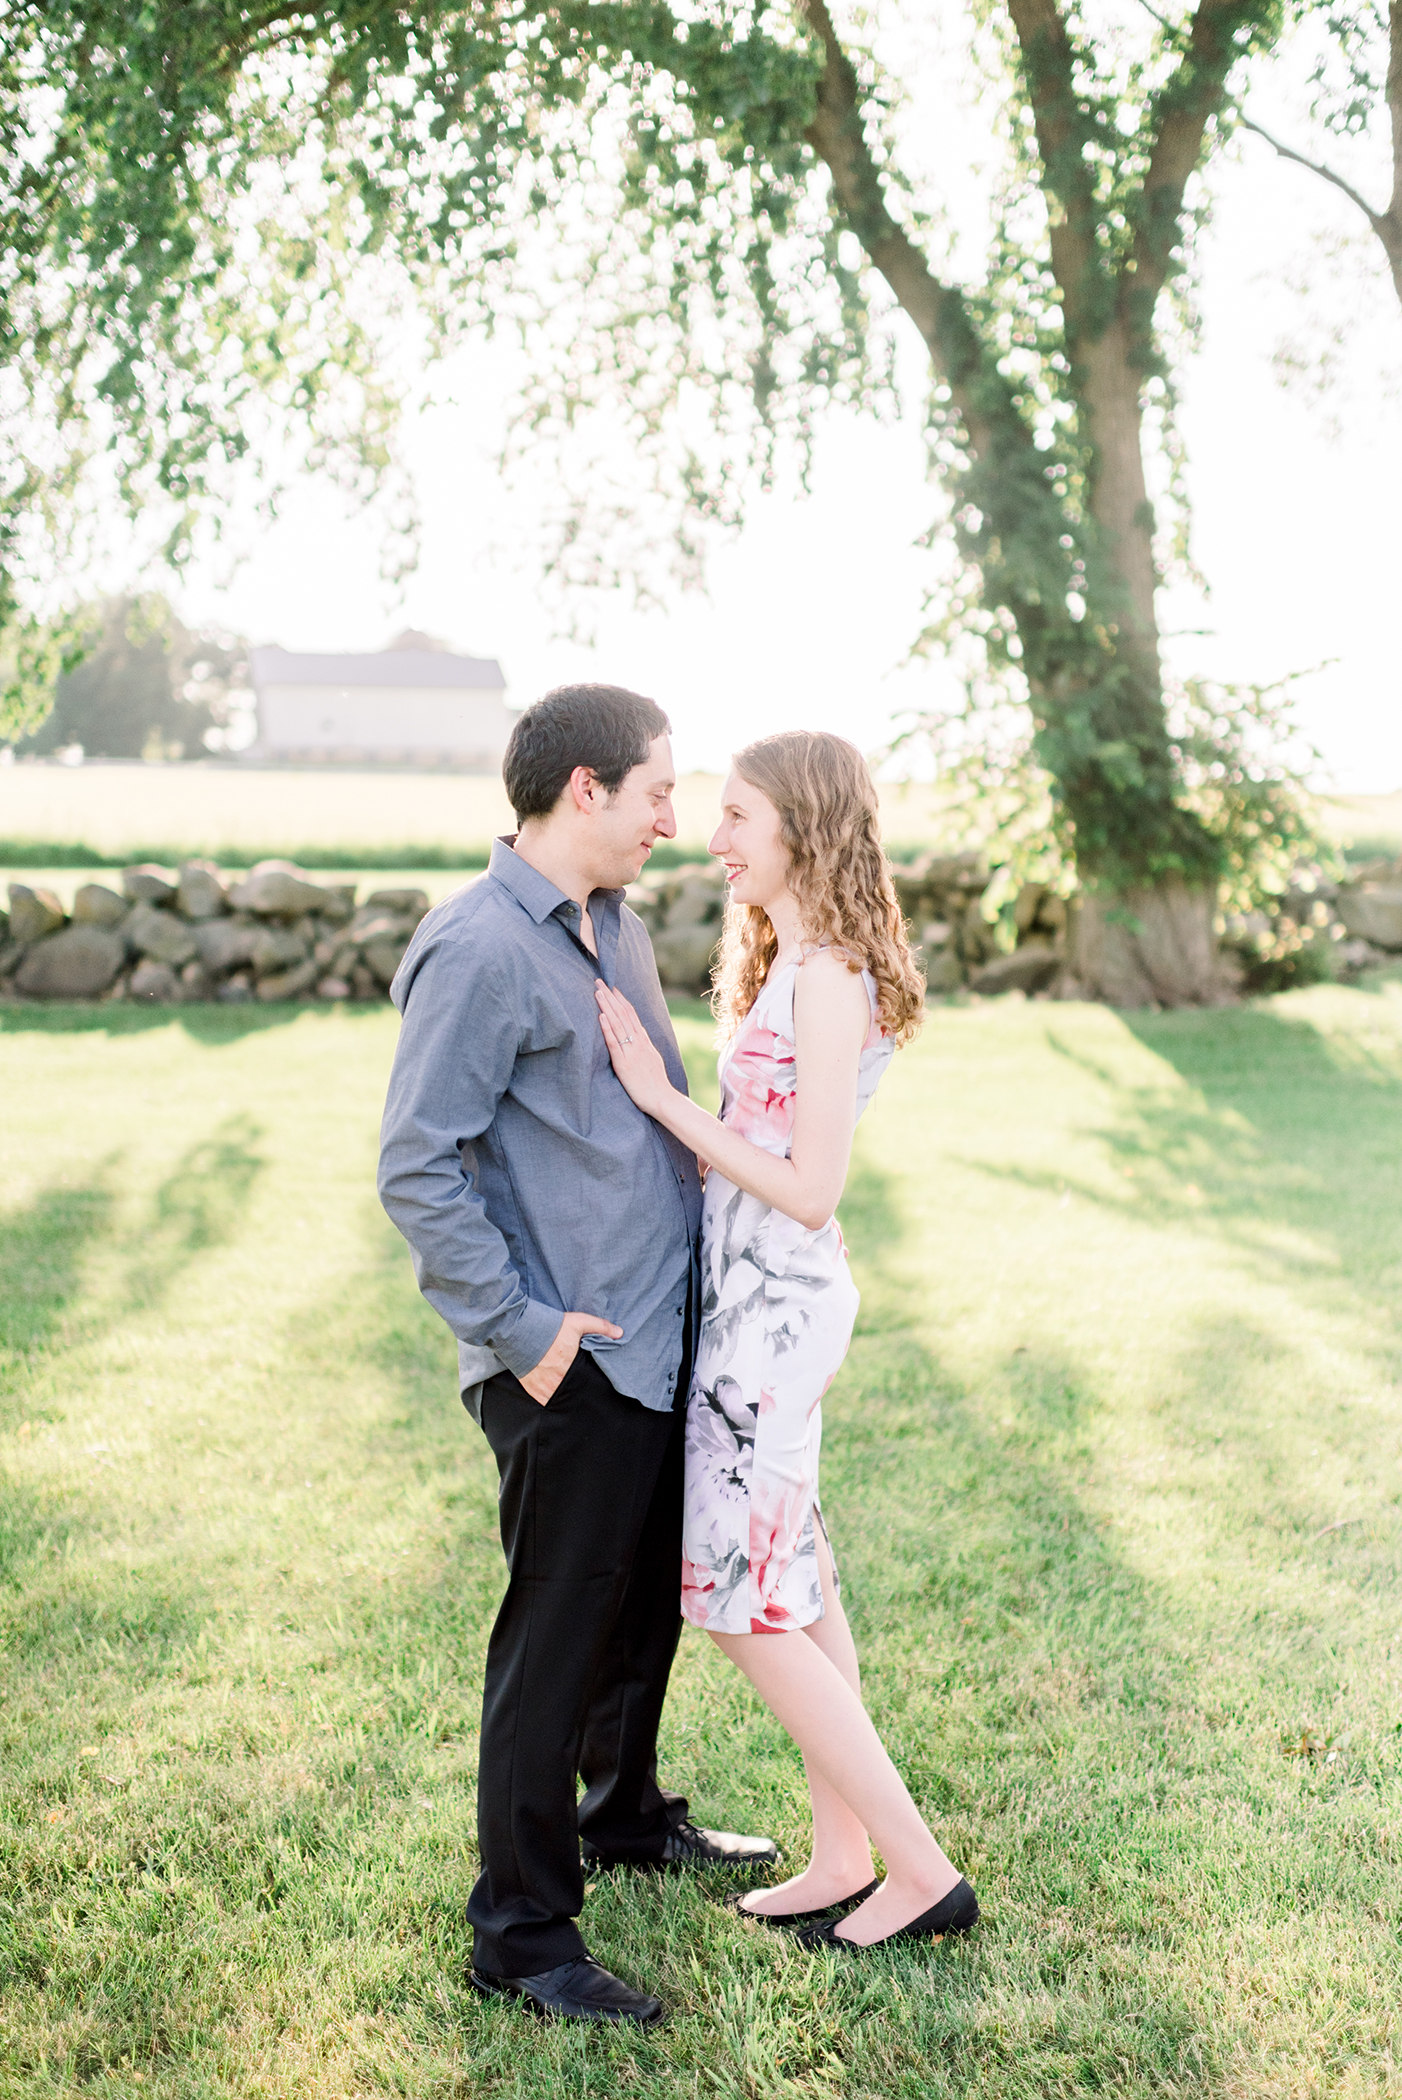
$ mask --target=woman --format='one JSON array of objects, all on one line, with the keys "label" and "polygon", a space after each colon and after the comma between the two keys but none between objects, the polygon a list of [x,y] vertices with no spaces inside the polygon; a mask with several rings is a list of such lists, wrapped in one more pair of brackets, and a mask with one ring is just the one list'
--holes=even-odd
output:
[{"label": "woman", "polygon": [[[710,851],[724,862],[730,900],[716,1003],[727,1039],[719,1121],[675,1090],[628,1002],[600,982],[597,999],[613,1066],[634,1102],[708,1161],[702,1231],[703,1310],[688,1408],[683,1609],[746,1674],[803,1753],[812,1803],[814,1840],[808,1868],[779,1887],[749,1892],[736,1907],[775,1924],[798,1925],[802,1941],[853,1951],[970,1928],[979,1915],[975,1896],[927,1829],[861,1704],[858,1664],[817,1499],[821,1397],[844,1359],[858,1302],[833,1210],[845,1181],[855,1123],[898,1044],[911,1038],[923,1013],[923,984],[912,960],[879,841],[876,794],[861,754],[834,735],[795,732],[759,740],[735,757]],[[886,1879],[872,1880],[872,1843],[886,1860]]]}]

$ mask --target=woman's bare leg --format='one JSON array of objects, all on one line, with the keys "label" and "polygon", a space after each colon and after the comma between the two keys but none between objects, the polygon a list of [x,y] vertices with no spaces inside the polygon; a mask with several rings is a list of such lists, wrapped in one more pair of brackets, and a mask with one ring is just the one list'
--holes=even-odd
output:
[{"label": "woman's bare leg", "polygon": [[[840,1663],[804,1632],[711,1636],[744,1673],[801,1750],[811,1783],[815,1777],[831,1792],[882,1853],[888,1873],[879,1890],[844,1921],[840,1935],[864,1944],[885,1937],[940,1901],[961,1878],[924,1824]],[[841,1631],[832,1624],[829,1641],[839,1656],[842,1652]],[[817,1908],[821,1898],[808,1904],[787,1901],[778,1908]],[[833,1835],[852,1826],[832,1822]],[[815,1793],[815,1852],[818,1798]]]},{"label": "woman's bare leg", "polygon": [[[751,1892],[740,1907],[760,1915],[823,1909],[851,1895],[871,1881],[874,1873],[867,1830],[842,1798],[805,1756],[804,1760],[812,1808],[813,1838],[809,1865],[802,1873],[779,1885]],[[825,1616],[801,1630],[833,1665],[860,1700],[860,1673],[855,1645],[835,1586],[827,1544],[819,1527],[817,1545]]]}]

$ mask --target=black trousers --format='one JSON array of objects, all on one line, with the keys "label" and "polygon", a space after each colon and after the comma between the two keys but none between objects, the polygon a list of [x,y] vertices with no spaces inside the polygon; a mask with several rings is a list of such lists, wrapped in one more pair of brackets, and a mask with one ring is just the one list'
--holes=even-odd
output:
[{"label": "black trousers", "polygon": [[687,1810],[685,1799],[661,1790],[656,1777],[656,1736],[680,1625],[683,1413],[657,1413],[616,1392],[593,1358],[582,1350],[549,1403],[541,1407],[508,1372],[484,1387],[480,1417],[500,1473],[500,1530],[510,1576],[487,1652],[478,1780],[478,1829],[482,1870],[468,1904],[477,1968],[501,1977],[538,1973],[586,1951],[576,1922],[584,1896],[579,1837],[610,1853],[654,1857]]}]

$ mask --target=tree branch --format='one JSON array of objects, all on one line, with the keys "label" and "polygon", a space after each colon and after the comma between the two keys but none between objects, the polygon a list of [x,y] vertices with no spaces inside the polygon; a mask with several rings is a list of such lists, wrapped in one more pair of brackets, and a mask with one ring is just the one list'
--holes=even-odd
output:
[{"label": "tree branch", "polygon": [[855,69],[840,44],[825,0],[800,0],[802,11],[821,43],[825,62],[818,88],[816,112],[804,135],[831,172],[834,196],[841,212],[925,341],[936,370],[949,387],[975,455],[987,456],[993,438],[987,412],[974,400],[974,384],[984,365],[982,345],[960,290],[942,283],[886,205],[883,178],[866,141],[862,124],[860,87]]},{"label": "tree branch", "polygon": [[1185,38],[1178,32],[1184,55],[1157,99],[1163,110],[1143,187],[1144,212],[1136,228],[1133,258],[1136,296],[1147,314],[1168,277],[1172,251],[1177,239],[1187,182],[1199,163],[1207,123],[1225,107],[1227,78],[1239,51],[1234,32],[1253,18],[1252,0],[1200,0]]},{"label": "tree branch", "polygon": [[1402,302],[1402,0],[1389,0],[1389,64],[1386,80],[1386,95],[1390,118],[1393,161],[1393,186],[1389,205],[1375,228],[1386,249],[1398,298]]},{"label": "tree branch", "polygon": [[1055,0],[1010,0],[1009,12],[1017,35],[1047,186],[1066,214],[1059,222],[1053,215],[1049,230],[1053,266],[1062,295],[1068,347],[1088,328],[1097,333],[1110,317],[1111,299],[1098,302],[1103,310],[1096,314],[1093,288],[1100,277],[1094,179],[1082,149],[1095,135],[1074,85],[1075,51]]},{"label": "tree branch", "polygon": [[1238,120],[1243,128],[1260,136],[1281,157],[1300,165],[1342,191],[1364,214],[1375,233],[1380,231],[1381,215],[1374,212],[1358,191],[1343,177],[1323,163],[1315,162],[1277,139],[1261,125],[1242,115]]}]

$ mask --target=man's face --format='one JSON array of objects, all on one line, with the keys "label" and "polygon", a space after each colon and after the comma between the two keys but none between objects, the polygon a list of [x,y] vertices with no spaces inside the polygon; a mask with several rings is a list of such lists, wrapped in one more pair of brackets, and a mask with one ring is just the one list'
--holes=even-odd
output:
[{"label": "man's face", "polygon": [[675,773],[669,738],[662,734],[651,742],[646,759],[630,770],[611,797],[597,810],[595,837],[597,869],[596,887],[619,887],[635,881],[648,861],[653,843],[675,837],[677,829],[671,798],[675,785]]}]

